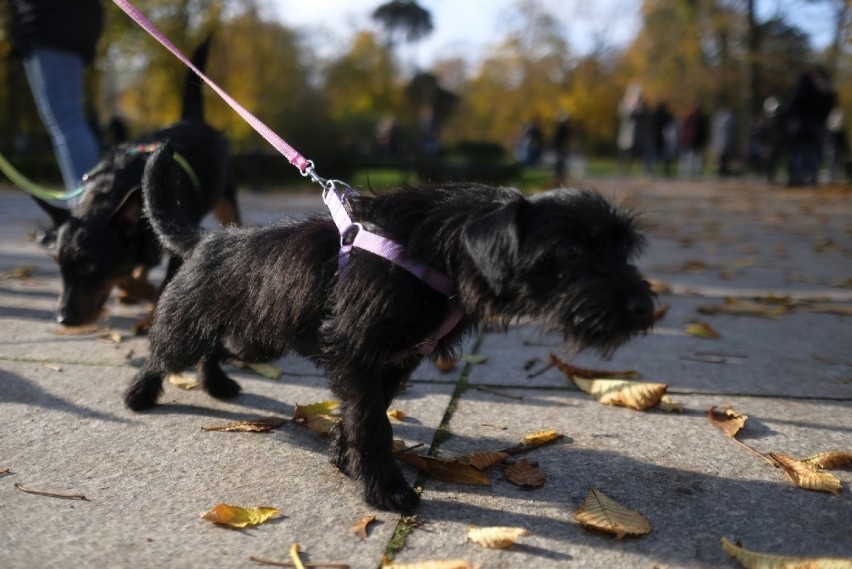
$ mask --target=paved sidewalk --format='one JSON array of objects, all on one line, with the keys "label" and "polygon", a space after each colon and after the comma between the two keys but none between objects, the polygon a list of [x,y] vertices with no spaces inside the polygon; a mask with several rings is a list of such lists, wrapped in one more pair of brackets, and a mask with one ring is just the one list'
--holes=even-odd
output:
[{"label": "paved sidewalk", "polygon": [[[136,415],[123,408],[121,393],[147,353],[146,339],[128,336],[131,325],[145,310],[112,304],[105,325],[122,337],[58,335],[53,315],[60,283],[56,265],[28,234],[47,219],[23,193],[0,188],[0,468],[11,469],[0,481],[0,568],[259,568],[250,556],[287,562],[292,544],[299,542],[305,561],[374,569],[389,548],[401,564],[436,559],[465,559],[487,568],[738,567],[719,545],[723,535],[751,550],[798,556],[852,558],[852,470],[832,471],[844,485],[839,495],[797,489],[781,472],[709,424],[708,408],[729,405],[750,417],[738,439],[760,453],[777,452],[800,458],[827,450],[852,450],[852,316],[798,310],[774,319],[698,312],[700,306],[721,304],[724,298],[782,294],[819,301],[833,310],[852,305],[852,191],[796,191],[737,183],[609,182],[595,185],[605,194],[643,209],[650,245],[639,266],[672,289],[658,300],[671,308],[653,332],[623,347],[609,362],[584,353],[572,362],[590,368],[639,370],[644,380],[666,383],[673,398],[686,406],[683,414],[607,407],[576,389],[555,369],[542,370],[558,341],[524,326],[482,334],[469,342],[465,353],[483,356],[443,374],[426,362],[394,405],[407,415],[395,424],[395,435],[410,445],[433,446],[440,455],[510,447],[535,430],[557,429],[566,439],[524,454],[548,476],[541,489],[523,490],[505,479],[500,466],[489,471],[491,486],[467,486],[438,482],[405,467],[406,476],[423,484],[423,502],[416,521],[366,507],[355,485],[329,465],[326,440],[291,422],[266,434],[207,432],[202,427],[264,416],[292,417],[295,406],[330,398],[322,372],[298,357],[281,360],[281,381],[229,368],[245,393],[229,404],[168,385],[160,408]],[[653,529],[647,536],[621,538],[580,527],[572,518],[591,486],[646,516]],[[219,502],[280,507],[281,516],[268,523],[242,531],[223,529],[198,518]],[[319,196],[245,195],[240,198],[248,218],[259,223],[320,208]],[[506,550],[487,550],[465,539],[469,526],[523,526],[530,534]],[[701,340],[684,332],[692,320],[704,320],[722,336]],[[23,493],[14,486],[87,496],[86,502]],[[363,541],[349,530],[365,514],[377,517]],[[31,266],[29,277],[16,279],[12,270]]]}]

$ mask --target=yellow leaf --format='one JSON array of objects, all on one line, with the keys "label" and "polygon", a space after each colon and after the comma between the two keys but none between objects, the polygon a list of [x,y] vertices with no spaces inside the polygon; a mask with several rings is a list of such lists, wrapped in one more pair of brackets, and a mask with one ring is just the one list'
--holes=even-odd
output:
[{"label": "yellow leaf", "polygon": [[841,482],[830,473],[816,471],[805,463],[779,453],[769,453],[769,456],[780,466],[791,481],[799,487],[808,490],[828,492],[835,495],[839,494],[841,487]]},{"label": "yellow leaf", "polygon": [[706,305],[697,307],[698,312],[704,314],[713,314],[720,313],[739,316],[748,316],[763,317],[775,319],[787,313],[789,309],[784,305],[763,303],[733,298],[726,298],[723,305]]},{"label": "yellow leaf", "polygon": [[686,333],[700,338],[709,339],[717,339],[721,337],[721,335],[713,329],[710,325],[703,322],[694,322],[687,325],[685,329]]},{"label": "yellow leaf", "polygon": [[326,415],[330,414],[339,407],[340,403],[338,401],[331,400],[305,405],[296,405],[293,421],[303,420],[315,415]]},{"label": "yellow leaf", "polygon": [[527,529],[516,527],[484,527],[468,526],[468,538],[476,544],[487,548],[496,549],[505,549],[516,543],[519,537],[528,535]]},{"label": "yellow leaf", "polygon": [[168,379],[169,383],[181,389],[188,390],[194,389],[198,387],[199,383],[196,376],[182,373],[180,374],[169,374]]},{"label": "yellow leaf", "polygon": [[202,427],[202,430],[207,431],[232,432],[267,432],[284,424],[288,419],[274,417],[270,417],[256,420],[242,421],[216,426]]},{"label": "yellow leaf", "polygon": [[396,564],[398,563],[383,563],[382,569],[479,569],[480,565],[459,559],[453,560],[431,560],[412,563]]},{"label": "yellow leaf", "polygon": [[747,569],[852,569],[852,559],[830,558],[814,558],[783,556],[747,550],[738,545],[731,542],[726,537],[722,537],[721,542],[725,551]]},{"label": "yellow leaf", "polygon": [[294,565],[296,569],[306,569],[302,562],[299,554],[300,552],[300,547],[298,543],[294,543],[290,550],[290,554]]},{"label": "yellow leaf", "polygon": [[218,504],[211,510],[202,514],[201,517],[206,520],[216,524],[225,525],[234,528],[244,528],[248,526],[260,524],[266,521],[280,512],[277,508],[269,507],[249,507],[247,508],[225,504]]},{"label": "yellow leaf", "polygon": [[523,439],[523,443],[525,446],[545,444],[561,437],[557,430],[553,429],[547,429],[528,434]]},{"label": "yellow leaf", "polygon": [[642,382],[636,382],[614,379],[587,379],[574,377],[572,379],[576,386],[602,403],[607,405],[622,406],[638,410],[643,410],[658,404],[668,388],[665,384]]},{"label": "yellow leaf", "polygon": [[266,363],[248,363],[247,368],[257,374],[270,379],[279,380],[283,372],[280,368],[272,364]]},{"label": "yellow leaf", "polygon": [[646,518],[637,512],[626,508],[591,486],[583,505],[579,508],[574,517],[576,521],[587,527],[615,534],[617,539],[621,539],[625,535],[640,535],[649,533],[651,529],[650,524]]},{"label": "yellow leaf", "polygon": [[728,405],[723,412],[717,412],[715,405],[708,410],[707,414],[708,418],[712,424],[721,430],[727,435],[732,438],[743,428],[748,418],[748,415],[740,414]]},{"label": "yellow leaf", "polygon": [[523,459],[515,464],[507,466],[504,471],[506,479],[518,486],[526,488],[539,488],[546,482],[546,474],[538,468],[537,464],[529,462],[527,459]]},{"label": "yellow leaf", "polygon": [[406,417],[406,413],[401,410],[397,409],[392,409],[387,412],[387,414],[389,417],[399,421],[404,421]]},{"label": "yellow leaf", "polygon": [[485,474],[473,466],[454,459],[450,460],[408,453],[401,453],[396,455],[397,459],[419,470],[429,474],[439,481],[450,483],[474,485],[490,485],[490,481]]},{"label": "yellow leaf", "polygon": [[658,408],[663,411],[672,413],[674,412],[684,414],[685,407],[683,403],[676,402],[670,399],[667,395],[663,395],[659,401]]},{"label": "yellow leaf", "polygon": [[802,462],[816,468],[825,469],[837,469],[852,466],[852,452],[848,451],[830,451],[817,454],[801,460]]},{"label": "yellow leaf", "polygon": [[503,462],[510,454],[498,451],[474,451],[476,452],[467,453],[457,456],[455,459],[465,464],[468,464],[483,472],[495,465]]},{"label": "yellow leaf", "polygon": [[340,416],[326,415],[311,415],[304,420],[304,424],[312,433],[323,435],[329,435],[334,427],[340,420]]},{"label": "yellow leaf", "polygon": [[375,521],[375,516],[368,515],[361,518],[351,526],[350,530],[358,536],[361,540],[365,540],[367,537],[367,528],[369,524]]},{"label": "yellow leaf", "polygon": [[600,370],[589,369],[576,366],[562,360],[551,352],[550,357],[553,364],[569,378],[579,377],[589,379],[601,378],[608,379],[635,379],[643,376],[640,372],[633,370],[620,371]]}]

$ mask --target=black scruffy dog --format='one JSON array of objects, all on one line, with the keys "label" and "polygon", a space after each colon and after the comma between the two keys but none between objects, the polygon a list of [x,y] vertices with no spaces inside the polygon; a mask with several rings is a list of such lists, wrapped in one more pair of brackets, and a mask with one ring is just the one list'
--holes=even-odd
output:
[{"label": "black scruffy dog", "polygon": [[644,244],[630,215],[615,209],[596,193],[584,190],[556,190],[527,198],[514,190],[469,184],[430,189],[407,189],[376,196],[352,196],[345,203],[353,219],[405,246],[409,255],[452,278],[458,286],[458,297],[450,300],[403,269],[371,253],[354,248],[343,271],[338,270],[339,233],[327,213],[304,220],[286,220],[270,226],[236,228],[205,234],[182,218],[169,185],[176,169],[164,148],[150,159],[143,183],[147,214],[166,247],[184,257],[185,263],[166,288],[155,311],[150,333],[151,356],[132,381],[124,400],[136,412],[153,407],[160,396],[165,375],[197,364],[202,386],[217,399],[235,397],[241,389],[220,367],[221,360],[232,356],[244,360],[266,361],[294,351],[325,367],[334,394],[342,401],[342,420],[333,436],[333,462],[341,471],[361,481],[367,502],[378,508],[408,512],[417,506],[418,496],[405,481],[391,453],[392,429],[385,411],[422,357],[410,350],[437,329],[457,302],[465,314],[453,332],[440,340],[434,355],[448,355],[474,326],[483,319],[505,321],[529,317],[545,329],[562,334],[569,343],[608,352],[652,325],[654,298],[649,286],[630,262]]},{"label": "black scruffy dog", "polygon": [[[147,271],[161,262],[161,252],[156,236],[143,216],[141,182],[145,164],[156,144],[168,140],[185,161],[179,173],[180,180],[170,188],[178,200],[187,222],[196,224],[215,207],[217,216],[223,224],[239,223],[239,217],[227,141],[222,134],[204,121],[201,81],[189,71],[184,88],[182,117],[181,121],[137,142],[124,144],[115,148],[86,176],[81,202],[71,211],[36,200],[52,219],[55,226],[55,255],[62,275],[62,289],[57,311],[57,322],[67,326],[85,325],[97,320],[112,289],[118,285],[120,298],[155,300],[157,290],[147,282]],[[207,59],[209,43],[207,39],[193,54],[193,62],[202,69]],[[167,280],[176,270],[180,260],[172,255],[167,272]]]}]

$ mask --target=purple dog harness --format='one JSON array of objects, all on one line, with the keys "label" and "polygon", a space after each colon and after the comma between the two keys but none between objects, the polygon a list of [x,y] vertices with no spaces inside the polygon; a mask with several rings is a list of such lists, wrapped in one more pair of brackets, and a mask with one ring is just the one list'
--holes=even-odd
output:
[{"label": "purple dog harness", "polygon": [[[323,187],[323,199],[341,236],[341,248],[339,254],[340,273],[347,263],[352,248],[356,247],[384,258],[407,271],[435,290],[446,296],[453,307],[440,327],[413,348],[413,353],[425,356],[432,354],[439,341],[453,330],[465,314],[456,301],[457,290],[454,282],[443,274],[420,262],[410,259],[406,254],[404,246],[378,234],[368,231],[359,223],[353,222],[344,206],[344,202],[347,197],[358,194],[351,187],[337,180],[326,180],[315,173],[313,161],[308,160],[198,69],[186,56],[159,31],[155,25],[128,0],[112,0],[115,4],[203,80],[257,132],[305,176]],[[408,354],[404,353],[393,359],[400,359]]]}]

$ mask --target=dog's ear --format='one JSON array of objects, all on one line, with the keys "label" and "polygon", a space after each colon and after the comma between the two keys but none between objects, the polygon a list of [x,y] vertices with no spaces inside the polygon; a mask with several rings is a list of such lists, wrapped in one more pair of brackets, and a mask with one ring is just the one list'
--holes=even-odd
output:
[{"label": "dog's ear", "polygon": [[59,227],[69,219],[71,215],[71,210],[52,205],[36,197],[33,197],[38,206],[46,213],[49,215],[54,224],[55,229]]},{"label": "dog's ear", "polygon": [[143,208],[142,203],[141,188],[137,187],[128,192],[111,216],[111,220],[116,223],[128,234],[133,234],[137,232],[141,225],[142,210]]},{"label": "dog's ear", "polygon": [[464,231],[463,238],[464,244],[478,271],[496,295],[500,297],[504,292],[519,258],[520,240],[519,216],[530,203],[522,197],[507,203],[494,210],[475,217],[469,222]]}]

